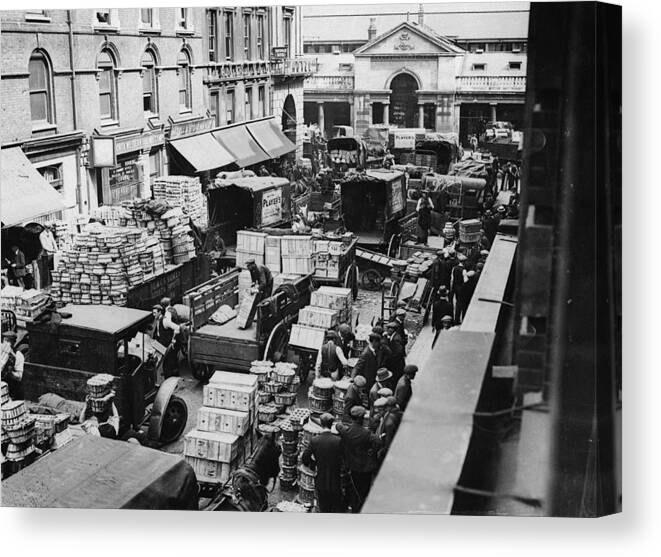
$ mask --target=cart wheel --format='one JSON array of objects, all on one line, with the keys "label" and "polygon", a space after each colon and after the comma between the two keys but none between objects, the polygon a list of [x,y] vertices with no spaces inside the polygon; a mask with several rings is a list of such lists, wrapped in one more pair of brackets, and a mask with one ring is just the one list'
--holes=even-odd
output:
[{"label": "cart wheel", "polygon": [[214,371],[213,366],[207,364],[193,363],[191,365],[191,372],[194,378],[200,381],[205,382],[212,376]]},{"label": "cart wheel", "polygon": [[188,409],[184,400],[177,396],[172,396],[164,412],[161,431],[160,441],[165,444],[173,442],[181,436],[186,426],[188,415]]},{"label": "cart wheel", "polygon": [[401,234],[393,234],[390,239],[387,255],[392,258],[399,258],[399,251],[401,244]]},{"label": "cart wheel", "polygon": [[278,352],[283,355],[285,355],[289,339],[289,332],[283,322],[279,322],[273,330],[270,335],[265,348],[264,359],[273,360],[275,353]]},{"label": "cart wheel", "polygon": [[378,290],[380,287],[384,279],[380,272],[375,269],[368,269],[362,273],[361,283],[364,288],[368,290]]},{"label": "cart wheel", "polygon": [[345,276],[344,285],[345,288],[350,288],[352,292],[352,297],[354,301],[357,299],[358,293],[358,279],[359,273],[357,265],[354,262],[348,269]]}]

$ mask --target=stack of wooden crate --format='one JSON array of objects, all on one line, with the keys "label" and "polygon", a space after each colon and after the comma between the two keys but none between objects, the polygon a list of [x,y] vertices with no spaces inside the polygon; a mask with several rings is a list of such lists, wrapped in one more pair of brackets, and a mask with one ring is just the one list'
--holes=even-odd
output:
[{"label": "stack of wooden crate", "polygon": [[155,179],[152,185],[152,190],[154,199],[164,201],[173,207],[182,207],[185,211],[197,225],[202,228],[206,228],[208,224],[208,219],[206,198],[202,192],[201,184],[198,177],[178,176],[171,175],[167,176],[161,176]]},{"label": "stack of wooden crate", "polygon": [[247,260],[252,259],[259,265],[265,265],[265,241],[267,234],[259,232],[247,231],[237,231],[237,239],[236,262],[237,266],[244,267]]},{"label": "stack of wooden crate", "polygon": [[267,236],[265,240],[265,265],[270,269],[272,273],[279,273],[282,271],[281,256],[281,236]]},{"label": "stack of wooden crate", "polygon": [[198,411],[197,428],[189,432],[184,438],[184,458],[194,469],[199,483],[225,483],[233,472],[251,455],[256,441],[257,421],[257,402],[258,378],[254,375],[217,371],[203,390],[203,406]]},{"label": "stack of wooden crate", "polygon": [[291,236],[281,236],[281,251],[282,273],[304,275],[314,272],[314,248],[312,236],[303,236],[291,235]]},{"label": "stack of wooden crate", "polygon": [[341,241],[315,240],[314,245],[315,276],[322,278],[339,278],[340,268],[340,258],[347,250],[349,246]]},{"label": "stack of wooden crate", "polygon": [[319,308],[324,308],[337,311],[339,323],[348,323],[351,321],[352,303],[352,296],[351,289],[338,287],[323,286],[311,293],[311,301],[310,305]]}]

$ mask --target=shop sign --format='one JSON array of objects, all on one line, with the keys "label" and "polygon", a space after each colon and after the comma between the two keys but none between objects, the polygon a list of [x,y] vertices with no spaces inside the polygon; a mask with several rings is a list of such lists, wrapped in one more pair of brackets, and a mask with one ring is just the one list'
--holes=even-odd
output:
[{"label": "shop sign", "polygon": [[274,46],[271,50],[271,59],[278,60],[283,60],[287,58],[287,47],[285,46]]},{"label": "shop sign", "polygon": [[272,224],[282,220],[282,189],[274,189],[263,193],[262,199],[261,226]]},{"label": "shop sign", "polygon": [[162,145],[165,139],[163,130],[154,130],[152,131],[139,134],[124,138],[116,138],[116,154],[120,155],[137,151],[148,150],[157,145]]},{"label": "shop sign", "polygon": [[415,141],[416,135],[412,132],[400,132],[394,131],[394,149],[415,149]]},{"label": "shop sign", "polygon": [[115,137],[103,137],[93,136],[91,139],[90,166],[95,167],[113,167],[116,163],[116,152]]},{"label": "shop sign", "polygon": [[171,140],[187,136],[195,135],[209,131],[215,126],[215,119],[211,117],[209,118],[203,118],[181,122],[171,122],[169,138]]},{"label": "shop sign", "polygon": [[401,180],[398,180],[391,183],[391,214],[396,214],[404,209],[404,200],[403,189]]},{"label": "shop sign", "polygon": [[109,170],[110,204],[116,204],[124,200],[130,200],[139,197],[141,178],[141,166],[137,158],[128,158],[124,160],[118,161],[117,165]]}]

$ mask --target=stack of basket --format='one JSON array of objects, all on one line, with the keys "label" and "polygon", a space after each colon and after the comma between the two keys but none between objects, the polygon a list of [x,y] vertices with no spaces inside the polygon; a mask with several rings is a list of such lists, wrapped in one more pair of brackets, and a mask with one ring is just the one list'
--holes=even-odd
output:
[{"label": "stack of basket", "polygon": [[299,443],[299,430],[294,427],[290,420],[285,420],[280,424],[281,442],[281,464],[280,485],[282,489],[287,490],[295,489],[297,477],[297,469],[299,453],[298,447]]},{"label": "stack of basket", "polygon": [[273,398],[272,394],[265,390],[264,385],[269,381],[273,368],[273,362],[266,360],[256,360],[251,363],[250,373],[257,377],[258,385],[258,404],[265,404],[271,402]]},{"label": "stack of basket", "polygon": [[260,395],[259,418],[260,423],[273,423],[278,415],[284,412],[295,403],[298,390],[300,384],[300,380],[296,374],[296,364],[283,362],[277,362],[271,371],[269,380],[264,379],[261,385]]},{"label": "stack of basket", "polygon": [[10,402],[10,399],[8,385],[5,381],[0,381],[0,406],[4,406],[6,403]]},{"label": "stack of basket", "polygon": [[17,324],[22,327],[26,327],[26,323],[34,321],[51,302],[51,296],[46,292],[40,290],[34,289],[25,290],[20,287],[8,285],[0,291],[0,300],[3,309],[7,309],[13,311],[16,316]]},{"label": "stack of basket", "polygon": [[203,390],[203,407],[199,409],[197,419],[197,428],[189,432],[184,439],[184,458],[192,466],[200,483],[225,483],[233,472],[251,455],[256,439],[258,377],[254,375],[217,371]]},{"label": "stack of basket", "polygon": [[10,400],[2,405],[2,437],[9,440],[5,456],[8,461],[22,463],[34,453],[35,418],[30,415],[24,401],[14,401]]},{"label": "stack of basket", "polygon": [[462,244],[471,244],[479,242],[481,235],[480,231],[482,227],[480,219],[467,219],[459,222],[459,239]]},{"label": "stack of basket", "polygon": [[268,234],[258,232],[239,230],[237,234],[236,263],[238,267],[245,267],[246,261],[254,259],[257,265],[265,265],[265,241]]},{"label": "stack of basket", "polygon": [[318,416],[326,412],[330,412],[333,407],[333,381],[329,378],[322,377],[314,380],[312,385],[309,389],[308,394],[309,407],[312,414]]},{"label": "stack of basket", "polygon": [[315,495],[315,479],[316,473],[309,468],[304,464],[300,460],[304,451],[308,448],[312,439],[322,432],[323,428],[310,419],[303,427],[299,440],[299,455],[298,478],[298,501],[303,504],[311,506],[314,505]]},{"label": "stack of basket", "polygon": [[115,394],[113,390],[114,376],[107,374],[96,374],[88,380],[86,385],[87,389],[87,400],[93,413],[102,415],[109,414]]},{"label": "stack of basket", "polygon": [[428,272],[432,267],[435,256],[427,252],[415,252],[406,262],[407,264],[405,273],[411,277],[417,278]]},{"label": "stack of basket", "polygon": [[350,379],[343,379],[338,381],[334,382],[333,387],[333,400],[332,398],[333,406],[333,413],[337,419],[341,419],[344,411],[344,398],[346,394],[348,388],[351,383]]},{"label": "stack of basket", "polygon": [[185,211],[198,226],[202,228],[206,228],[208,224],[208,217],[206,199],[202,192],[201,184],[198,177],[178,176],[171,175],[169,176],[162,176],[155,179],[152,185],[152,190],[154,199],[165,201],[171,206],[176,207],[182,207]]}]

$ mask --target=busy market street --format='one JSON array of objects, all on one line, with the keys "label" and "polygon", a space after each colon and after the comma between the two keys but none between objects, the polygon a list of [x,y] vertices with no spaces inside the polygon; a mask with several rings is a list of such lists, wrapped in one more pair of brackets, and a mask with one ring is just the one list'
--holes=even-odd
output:
[{"label": "busy market street", "polygon": [[[530,48],[543,62],[550,36],[539,22],[548,16],[567,26],[569,20],[539,8],[504,3],[499,9],[446,10],[423,3],[383,15],[376,6],[357,6],[350,26],[341,7],[148,8],[12,11],[2,18],[2,74],[30,95],[17,95],[2,116],[2,502],[3,506],[309,513],[389,513],[592,516],[616,511],[621,493],[617,466],[598,488],[592,483],[605,450],[616,456],[621,404],[621,375],[616,347],[609,371],[609,445],[595,445],[596,415],[576,401],[592,400],[591,362],[582,349],[595,341],[571,297],[588,307],[586,253],[572,260],[570,250],[584,250],[594,232],[578,215],[589,217],[590,192],[548,193],[568,176],[556,160],[568,139],[558,126],[568,94],[529,87],[530,75],[543,84],[546,65],[528,66]],[[618,323],[622,313],[615,306],[602,323]],[[560,498],[561,487],[576,484],[582,489]],[[572,374],[563,357],[586,372]],[[619,347],[617,332],[607,346]]]}]

